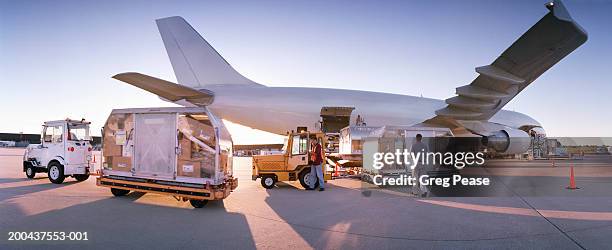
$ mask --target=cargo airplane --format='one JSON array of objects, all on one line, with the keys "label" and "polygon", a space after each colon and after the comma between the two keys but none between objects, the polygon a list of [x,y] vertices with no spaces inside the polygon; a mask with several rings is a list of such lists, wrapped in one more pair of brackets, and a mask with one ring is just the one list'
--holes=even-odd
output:
[{"label": "cargo airplane", "polygon": [[505,153],[525,152],[528,146],[514,138],[525,138],[531,133],[545,133],[538,121],[524,114],[501,109],[511,100],[543,73],[587,41],[587,32],[574,21],[561,1],[556,0],[545,5],[549,12],[543,17],[490,64],[475,69],[479,75],[469,84],[456,88],[456,96],[441,100],[396,94],[340,89],[296,87],[269,87],[255,82],[238,73],[199,33],[181,17],[160,18],[156,22],[176,76],[178,84],[142,74],[132,72],[117,74],[114,78],[155,94],[164,100],[186,106],[206,106],[223,119],[272,133],[283,134],[300,126],[313,124],[320,119],[321,107],[354,107],[354,117],[358,114],[367,119],[368,126],[400,125],[449,128],[457,136],[467,136],[493,138],[503,143]]}]

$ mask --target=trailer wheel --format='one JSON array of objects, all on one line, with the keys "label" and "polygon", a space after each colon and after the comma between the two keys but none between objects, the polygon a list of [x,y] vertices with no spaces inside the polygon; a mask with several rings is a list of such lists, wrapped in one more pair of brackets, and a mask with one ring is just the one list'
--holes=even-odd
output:
[{"label": "trailer wheel", "polygon": [[65,179],[63,167],[59,162],[54,161],[49,164],[48,169],[48,177],[51,182],[56,184],[60,184],[63,183],[64,179]]},{"label": "trailer wheel", "polygon": [[273,188],[275,186],[276,180],[275,176],[271,175],[261,176],[261,184],[264,188],[269,189]]},{"label": "trailer wheel", "polygon": [[202,200],[190,199],[190,204],[195,208],[201,208],[205,206],[208,202],[208,200]]},{"label": "trailer wheel", "polygon": [[[311,174],[311,170],[310,167],[308,167],[306,168],[300,172],[299,177],[300,184],[307,190],[312,190],[318,187],[319,185],[318,178],[314,175]],[[314,182],[314,188],[312,188],[311,189],[310,184],[313,180]]]},{"label": "trailer wheel", "polygon": [[79,182],[81,182],[87,180],[89,178],[89,174],[75,174],[73,177]]},{"label": "trailer wheel", "polygon": [[27,178],[32,179],[34,178],[36,174],[36,170],[35,169],[32,165],[28,163],[27,167],[26,168],[26,172],[25,170]]},{"label": "trailer wheel", "polygon": [[128,190],[113,188],[111,188],[111,192],[114,196],[118,197],[127,195],[130,191]]}]

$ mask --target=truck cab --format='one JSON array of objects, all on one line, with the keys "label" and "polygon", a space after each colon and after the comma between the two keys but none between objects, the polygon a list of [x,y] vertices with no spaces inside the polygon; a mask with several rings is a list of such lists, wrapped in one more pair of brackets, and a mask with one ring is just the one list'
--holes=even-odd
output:
[{"label": "truck cab", "polygon": [[[324,133],[320,132],[297,132],[288,133],[282,154],[258,155],[252,156],[252,179],[255,180],[261,177],[261,184],[264,188],[269,189],[274,187],[276,182],[281,181],[294,181],[299,180],[301,185],[307,190],[311,190],[310,183],[315,181],[314,188],[318,187],[318,180],[316,176],[312,175],[309,163],[309,155],[311,150],[309,142],[311,138],[316,138],[322,146],[326,144],[326,137]],[[325,181],[331,179],[331,175],[325,166],[326,159],[324,155],[323,160],[324,164],[323,169]]]},{"label": "truck cab", "polygon": [[23,170],[28,178],[33,179],[37,173],[47,173],[49,180],[53,183],[60,184],[64,181],[65,177],[72,176],[78,181],[83,181],[88,179],[91,165],[92,147],[90,140],[89,130],[90,122],[84,120],[75,120],[68,119],[62,120],[44,122],[41,137],[41,144],[31,144],[26,148],[23,159]]}]

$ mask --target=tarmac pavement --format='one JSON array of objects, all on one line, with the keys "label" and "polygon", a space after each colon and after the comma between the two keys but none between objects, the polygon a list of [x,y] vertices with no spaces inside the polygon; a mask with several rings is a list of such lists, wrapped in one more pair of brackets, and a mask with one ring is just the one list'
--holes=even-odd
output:
[{"label": "tarmac pavement", "polygon": [[[553,168],[543,162],[507,161],[482,169],[475,169],[466,174],[490,176],[494,186],[485,196],[478,192],[464,191],[458,195],[446,190],[438,191],[433,194],[444,197],[415,198],[399,189],[382,189],[370,186],[354,179],[341,179],[328,181],[325,192],[303,190],[298,183],[279,183],[276,188],[268,190],[262,188],[258,181],[251,181],[250,158],[235,158],[234,173],[239,179],[239,187],[226,200],[210,203],[201,209],[195,209],[187,202],[178,201],[169,196],[153,194],[131,193],[124,197],[113,197],[108,188],[96,187],[94,178],[78,183],[70,177],[61,185],[51,184],[44,173],[39,173],[34,181],[27,179],[21,169],[21,149],[0,149],[0,249],[60,248],[65,249],[87,248],[92,249],[125,248],[143,249],[220,248],[245,249],[259,248],[332,249],[368,249],[445,248],[461,249],[522,248],[555,249],[603,249],[612,245],[612,179],[612,158],[596,159],[590,165],[588,157],[575,167],[579,190],[566,190],[568,167],[560,160],[560,166]],[[88,241],[8,241],[8,232],[88,232]]]}]

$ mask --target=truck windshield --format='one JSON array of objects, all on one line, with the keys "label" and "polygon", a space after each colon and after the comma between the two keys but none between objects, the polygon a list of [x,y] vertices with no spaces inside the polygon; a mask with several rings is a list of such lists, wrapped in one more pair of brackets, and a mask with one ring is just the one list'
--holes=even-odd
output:
[{"label": "truck windshield", "polygon": [[74,141],[78,141],[85,140],[88,136],[88,126],[86,125],[81,124],[79,125],[69,125],[68,128],[68,140]]},{"label": "truck windshield", "polygon": [[292,155],[297,155],[306,154],[308,150],[308,137],[304,135],[295,135],[293,139],[292,148]]}]

